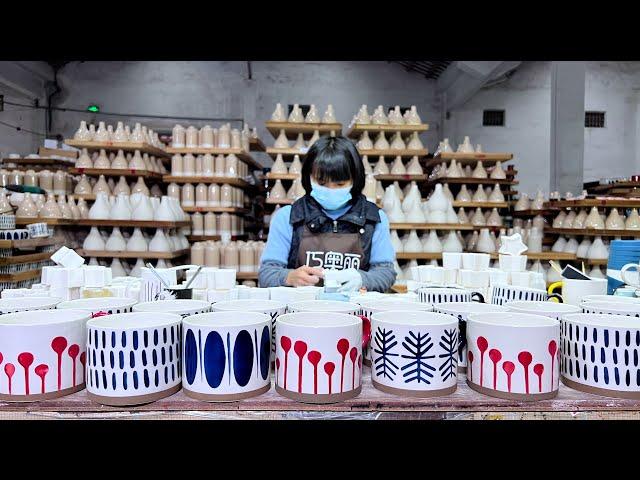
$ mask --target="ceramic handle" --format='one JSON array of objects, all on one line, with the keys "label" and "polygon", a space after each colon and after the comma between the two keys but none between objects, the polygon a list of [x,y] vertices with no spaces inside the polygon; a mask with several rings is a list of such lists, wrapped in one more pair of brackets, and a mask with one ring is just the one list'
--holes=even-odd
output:
[{"label": "ceramic handle", "polygon": [[370,341],[371,337],[371,323],[369,319],[365,316],[363,315],[359,315],[363,322],[362,348],[364,350],[365,350]]},{"label": "ceramic handle", "polygon": [[548,292],[547,299],[548,302],[551,298],[555,299],[560,303],[564,303],[561,295],[553,292],[556,288],[564,286],[563,285],[563,281],[558,281],[560,282],[555,282],[548,286],[547,294]]},{"label": "ceramic handle", "polygon": [[621,270],[621,277],[622,279],[625,283],[634,287],[640,287],[640,285],[636,283],[634,283],[628,280],[625,276],[626,272],[631,269],[634,268],[639,271],[640,267],[638,264],[630,263],[625,265],[624,265]]},{"label": "ceramic handle", "polygon": [[476,298],[477,296],[477,300],[474,300],[480,303],[486,303],[484,298],[482,294],[478,292],[472,292],[472,294],[471,296],[473,301],[475,296]]}]

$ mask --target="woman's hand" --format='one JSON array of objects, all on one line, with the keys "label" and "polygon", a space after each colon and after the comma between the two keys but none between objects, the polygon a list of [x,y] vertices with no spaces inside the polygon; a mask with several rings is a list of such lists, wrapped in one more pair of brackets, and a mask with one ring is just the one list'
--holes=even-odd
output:
[{"label": "woman's hand", "polygon": [[287,286],[311,286],[317,284],[323,275],[322,269],[306,266],[302,266],[289,272],[287,276],[286,283]]}]

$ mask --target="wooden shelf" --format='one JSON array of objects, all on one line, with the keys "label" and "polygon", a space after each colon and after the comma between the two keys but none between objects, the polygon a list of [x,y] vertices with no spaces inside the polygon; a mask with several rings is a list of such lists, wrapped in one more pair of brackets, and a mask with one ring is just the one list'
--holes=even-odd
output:
[{"label": "wooden shelf", "polygon": [[16,225],[26,225],[36,223],[45,223],[48,225],[70,225],[74,223],[74,219],[52,218],[28,217],[16,217]]},{"label": "wooden shelf", "polygon": [[640,230],[609,230],[605,229],[601,230],[595,229],[578,229],[545,227],[544,232],[549,233],[562,235],[583,236],[607,236],[636,237],[640,237]]},{"label": "wooden shelf", "polygon": [[557,213],[557,211],[549,209],[544,209],[540,210],[512,210],[512,216],[519,217],[533,217],[537,215],[547,216],[548,215],[552,215]]},{"label": "wooden shelf", "polygon": [[510,206],[509,202],[465,202],[453,201],[453,207],[458,208],[458,207],[469,208],[507,208]]},{"label": "wooden shelf", "polygon": [[265,175],[265,179],[272,180],[285,180],[292,181],[302,177],[301,176],[300,174],[290,174],[272,173],[270,172]]},{"label": "wooden shelf", "polygon": [[303,157],[306,155],[308,148],[305,148],[304,151],[292,148],[280,149],[281,148],[266,147],[266,153],[269,154],[273,159],[279,154],[283,155],[283,159],[297,155]]},{"label": "wooden shelf", "polygon": [[64,239],[60,237],[48,237],[44,238],[33,238],[22,240],[0,240],[0,248],[30,249],[42,246],[46,246],[55,245],[64,242]]},{"label": "wooden shelf", "polygon": [[7,257],[0,257],[0,265],[6,265],[28,263],[43,261],[48,260],[51,256],[53,252],[41,252],[39,253],[35,253],[22,255],[18,255]]},{"label": "wooden shelf", "polygon": [[192,207],[188,207],[182,206],[182,210],[187,213],[204,212],[223,213],[242,214],[246,214],[250,211],[247,209],[236,207],[200,207],[196,206]]},{"label": "wooden shelf", "polygon": [[77,249],[78,254],[84,257],[113,258],[135,259],[139,258],[148,259],[174,259],[185,255],[189,253],[189,249],[172,252],[153,252],[147,251],[143,252],[117,251],[96,251]]},{"label": "wooden shelf", "polygon": [[266,147],[265,145],[260,138],[250,138],[250,151],[266,152]]},{"label": "wooden shelf", "polygon": [[182,148],[167,147],[167,154],[185,154],[190,153],[196,155],[200,154],[223,155],[228,155],[233,154],[237,156],[239,160],[243,161],[249,166],[257,170],[262,170],[262,165],[257,162],[249,153],[241,149],[225,148],[227,149],[219,148],[184,147]]},{"label": "wooden shelf", "polygon": [[474,230],[473,226],[469,224],[442,224],[420,223],[390,223],[390,229],[395,230]]},{"label": "wooden shelf", "polygon": [[268,197],[265,201],[266,204],[281,205],[290,205],[294,203],[294,201],[289,199],[274,200],[270,200]]},{"label": "wooden shelf", "polygon": [[194,184],[202,183],[207,184],[215,183],[220,184],[227,184],[246,189],[255,187],[242,179],[235,177],[223,177],[201,176],[179,176],[165,175],[162,180],[166,183],[179,183],[183,184],[187,183]]},{"label": "wooden shelf", "polygon": [[135,177],[133,178],[141,177],[149,179],[161,180],[163,176],[159,173],[145,170],[125,169],[108,169],[86,168],[71,168],[68,173],[78,175],[85,174],[91,176],[96,176],[103,175],[109,177],[116,177],[123,176],[128,178]]},{"label": "wooden shelf", "polygon": [[513,159],[513,153],[467,153],[445,152],[436,157],[430,158],[427,162],[427,167],[434,167],[441,164],[442,162],[449,163],[452,159],[463,165],[475,165],[478,160],[482,160],[482,165],[487,166],[493,165],[497,162],[505,163]]},{"label": "wooden shelf", "polygon": [[3,164],[8,163],[12,163],[18,166],[39,165],[58,165],[62,166],[73,167],[75,164],[76,159],[69,158],[68,160],[63,160],[52,158],[43,157],[37,158],[29,158],[25,157],[19,158],[13,158],[5,157],[1,159]]},{"label": "wooden shelf", "polygon": [[258,272],[236,272],[236,279],[239,280],[257,280],[258,278]]},{"label": "wooden shelf", "polygon": [[442,177],[434,179],[428,181],[428,186],[434,185],[439,183],[442,184],[470,184],[493,185],[497,184],[504,185],[516,185],[520,182],[516,180],[502,179],[486,179],[467,177]]},{"label": "wooden shelf", "polygon": [[[217,241],[221,240],[221,235],[187,235],[187,239],[191,242],[209,241],[209,240],[213,241]],[[231,235],[230,238],[232,240],[242,240],[247,238],[249,234],[245,234],[235,235]]]},{"label": "wooden shelf", "polygon": [[440,260],[442,257],[442,253],[428,253],[420,252],[418,253],[396,253],[396,260],[412,260],[414,259],[419,260]]},{"label": "wooden shelf", "polygon": [[545,202],[545,207],[550,208],[578,208],[582,207],[584,208],[591,207],[616,208],[640,208],[640,199],[600,199],[596,198],[594,199],[572,200],[564,200],[548,202]]},{"label": "wooden shelf", "polygon": [[119,150],[128,151],[128,152],[138,150],[142,153],[146,153],[157,157],[168,158],[171,156],[166,151],[146,143],[126,142],[115,142],[105,143],[89,141],[81,141],[70,139],[65,139],[64,141],[67,145],[78,148],[85,148],[89,150],[96,150],[103,149],[107,151],[115,151]]},{"label": "wooden shelf", "polygon": [[375,179],[381,181],[397,181],[401,182],[414,181],[420,182],[427,181],[429,175],[407,174],[402,175],[382,174],[373,175]]},{"label": "wooden shelf", "polygon": [[147,221],[125,220],[110,220],[112,219],[105,220],[82,219],[78,220],[71,220],[69,224],[89,227],[94,226],[98,227],[102,226],[107,227],[129,227],[152,228],[172,228],[189,227],[192,223],[189,221],[181,221],[177,222],[163,221]]},{"label": "wooden shelf", "polygon": [[95,201],[96,199],[96,195],[94,194],[78,194],[73,193],[67,195],[72,195],[76,201],[81,198],[85,200],[86,201]]},{"label": "wooden shelf", "polygon": [[[577,259],[575,254],[569,253],[559,252],[545,251],[547,252],[533,253],[528,253],[526,252],[522,254],[527,256],[529,260],[546,260],[569,261],[574,261]],[[496,254],[496,258],[498,258]]]},{"label": "wooden shelf", "polygon": [[356,124],[347,131],[347,136],[351,138],[357,139],[366,131],[370,133],[384,132],[391,133],[400,132],[401,136],[405,137],[410,135],[415,132],[421,133],[426,131],[430,128],[428,124],[420,124],[408,125],[404,124],[400,125],[386,124],[387,125],[371,124]]},{"label": "wooden shelf", "polygon": [[[551,252],[531,253],[526,253],[522,254],[528,256],[528,260],[533,260],[531,261],[542,260],[572,261],[577,259],[576,258],[575,254]],[[397,253],[395,257],[399,260],[423,259],[430,260],[434,259],[438,260],[442,258],[442,253]],[[496,261],[500,255],[496,252],[490,254],[491,258]]]},{"label": "wooden shelf", "polygon": [[285,130],[285,133],[288,139],[297,139],[298,134],[302,133],[304,137],[311,137],[316,129],[318,131],[320,136],[328,134],[333,130],[336,135],[341,135],[342,125],[341,123],[333,123],[329,124],[323,123],[302,123],[266,121],[265,126],[275,139],[277,138],[281,130]]},{"label": "wooden shelf", "polygon": [[13,274],[0,274],[0,282],[11,282],[9,283],[17,282],[39,278],[41,275],[41,269],[36,269],[38,270],[33,270],[21,272]]},{"label": "wooden shelf", "polygon": [[399,150],[392,149],[384,150],[364,150],[358,149],[361,156],[367,155],[369,157],[377,157],[381,156],[388,157],[412,157],[414,156],[423,157],[428,155],[428,149],[424,149],[416,150],[405,150],[407,149]]},{"label": "wooden shelf", "polygon": [[596,266],[604,266],[608,265],[608,258],[600,259],[595,259],[579,258],[576,260],[584,261],[586,264]]}]

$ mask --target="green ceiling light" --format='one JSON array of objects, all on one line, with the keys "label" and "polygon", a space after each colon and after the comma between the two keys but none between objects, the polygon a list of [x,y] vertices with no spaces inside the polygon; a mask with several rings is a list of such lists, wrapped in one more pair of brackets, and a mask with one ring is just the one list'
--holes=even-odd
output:
[{"label": "green ceiling light", "polygon": [[94,113],[99,113],[100,109],[101,108],[97,105],[93,104],[87,107],[87,111]]}]

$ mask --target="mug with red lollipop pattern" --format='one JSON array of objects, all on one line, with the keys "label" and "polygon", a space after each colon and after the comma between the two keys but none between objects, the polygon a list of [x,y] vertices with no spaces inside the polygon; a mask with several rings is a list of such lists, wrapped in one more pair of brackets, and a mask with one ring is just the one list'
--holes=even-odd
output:
[{"label": "mug with red lollipop pattern", "polygon": [[468,346],[467,373],[467,384],[474,390],[487,395],[505,399],[530,401],[551,399],[557,395],[559,383],[559,362],[560,322],[554,318],[538,315],[510,312],[504,313],[480,313],[468,315],[467,324],[467,342]]},{"label": "mug with red lollipop pattern", "polygon": [[340,313],[316,312],[302,312],[282,315],[276,319],[276,351],[275,370],[276,391],[287,398],[306,403],[332,403],[344,401],[356,397],[361,392],[363,342],[363,320],[358,316]]},{"label": "mug with red lollipop pattern", "polygon": [[18,312],[0,316],[0,400],[11,402],[28,402],[57,398],[85,389],[86,347],[86,323],[90,316],[90,312],[74,309],[62,310],[45,310]]}]

